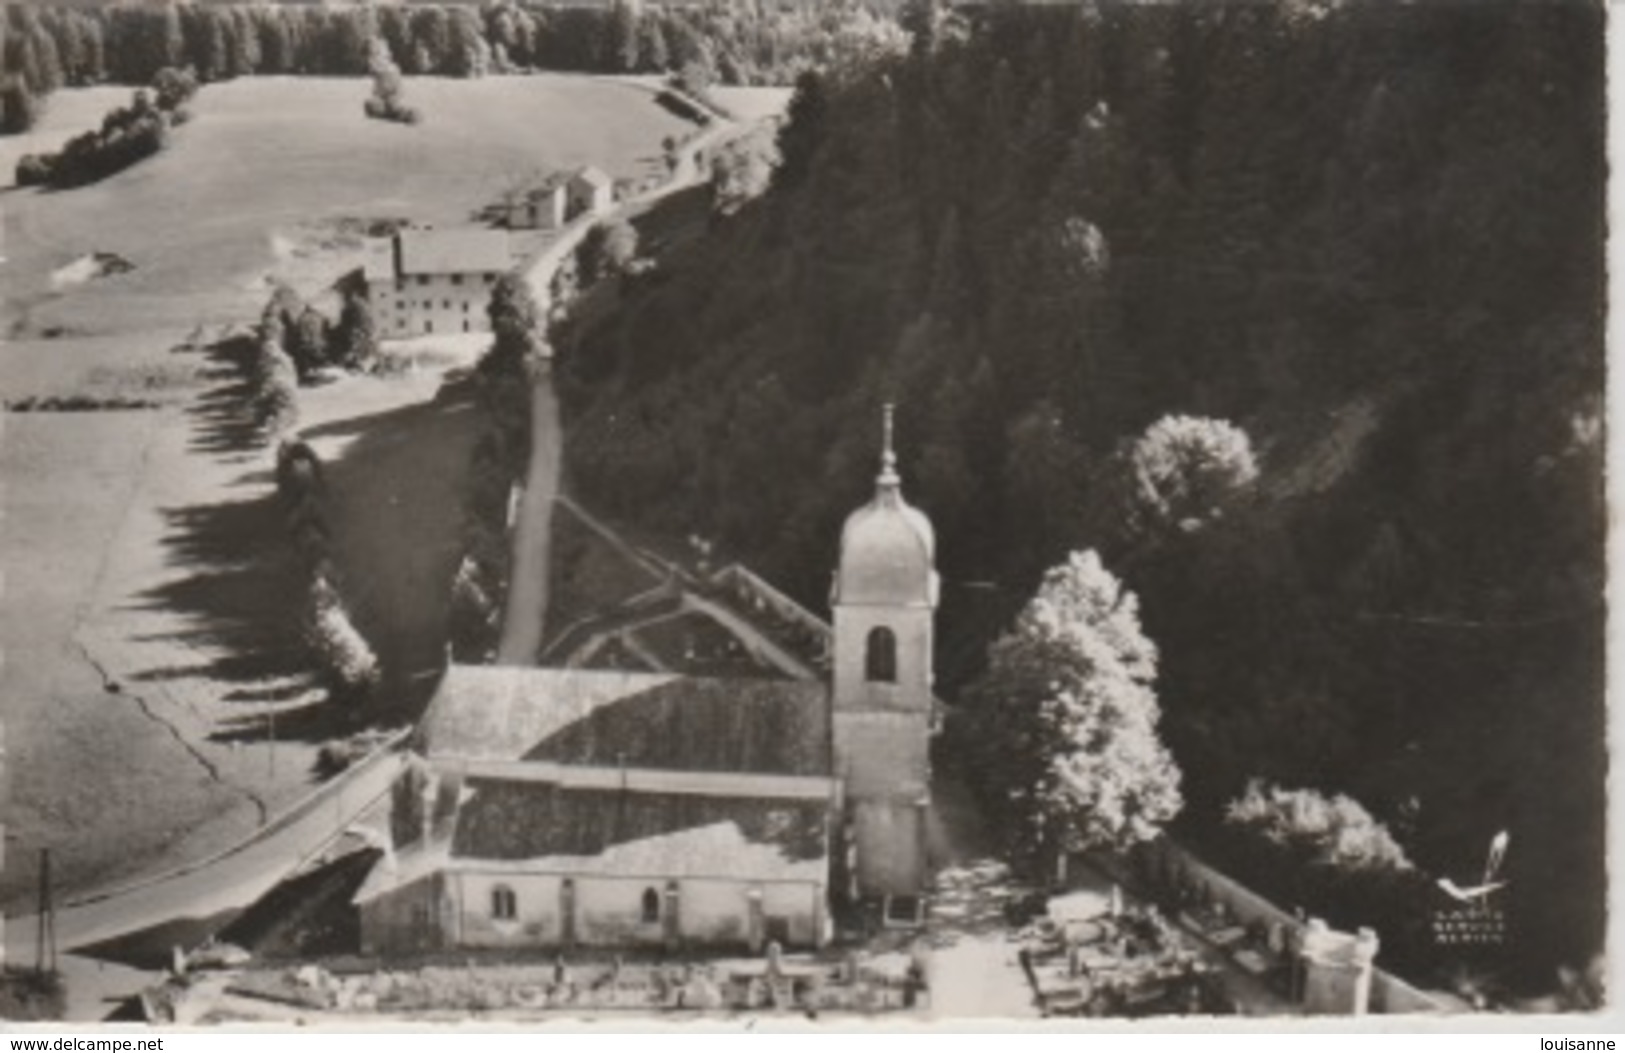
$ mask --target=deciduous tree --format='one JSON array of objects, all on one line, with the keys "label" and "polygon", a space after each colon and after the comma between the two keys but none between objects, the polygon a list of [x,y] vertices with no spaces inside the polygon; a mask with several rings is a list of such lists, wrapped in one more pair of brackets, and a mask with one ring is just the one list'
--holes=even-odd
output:
[{"label": "deciduous tree", "polygon": [[1136,600],[1091,552],[1080,552],[1050,571],[1012,629],[992,645],[987,671],[968,691],[963,716],[974,779],[1016,854],[1043,859],[1060,852],[1127,846],[1150,838],[1181,809],[1178,768],[1156,733],[1159,714],[1154,690],[1157,650],[1141,631]]}]

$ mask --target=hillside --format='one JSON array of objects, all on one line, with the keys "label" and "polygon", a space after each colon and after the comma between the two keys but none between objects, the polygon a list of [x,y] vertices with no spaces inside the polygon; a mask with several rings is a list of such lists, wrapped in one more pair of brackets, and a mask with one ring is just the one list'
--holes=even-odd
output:
[{"label": "hillside", "polygon": [[[61,193],[18,191],[8,194],[4,216],[8,277],[0,301],[14,339],[54,327],[75,335],[241,321],[256,316],[268,294],[267,275],[307,280],[293,251],[330,251],[339,221],[404,218],[445,225],[463,223],[515,181],[557,168],[593,162],[615,176],[642,176],[660,165],[658,143],[691,127],[658,106],[647,91],[611,81],[562,75],[468,81],[410,77],[406,95],[426,116],[413,128],[363,117],[368,82],[354,79],[254,78],[207,86],[192,103],[195,116],[159,155],[96,185]],[[97,87],[58,92],[41,128],[25,136],[0,140],[0,172],[8,183],[20,155],[46,148],[99,122],[101,109],[128,96]],[[65,290],[50,288],[50,272],[95,250],[117,253],[134,265],[132,271]],[[316,272],[327,281],[338,273],[329,259]],[[525,133],[515,135],[516,114]]]},{"label": "hillside", "polygon": [[[1159,646],[1165,734],[1185,774],[1187,834],[1197,841],[1250,775],[1352,793],[1394,826],[1412,857],[1435,874],[1472,873],[1492,833],[1507,826],[1519,965],[1533,984],[1598,950],[1603,914],[1602,41],[1600,4],[1103,5],[1088,12],[1023,8],[921,24],[915,54],[861,74],[802,80],[772,192],[621,294],[621,310],[558,334],[571,485],[592,508],[676,535],[700,533],[821,608],[841,517],[864,497],[874,470],[880,401],[896,397],[906,489],[938,524],[944,582],[939,675],[950,696],[1045,568],[1071,549],[1095,546],[1141,596],[1147,632]],[[1138,548],[1125,543],[1094,479],[1117,444],[1170,412],[1224,417],[1246,428],[1263,457],[1255,498],[1212,528]]]}]

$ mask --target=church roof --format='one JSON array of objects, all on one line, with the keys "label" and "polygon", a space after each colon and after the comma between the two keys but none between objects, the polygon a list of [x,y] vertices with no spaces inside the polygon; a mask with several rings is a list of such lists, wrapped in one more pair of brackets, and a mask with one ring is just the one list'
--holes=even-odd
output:
[{"label": "church roof", "polygon": [[451,844],[451,859],[527,862],[528,868],[560,872],[679,877],[726,876],[738,878],[825,880],[829,801],[718,797],[681,793],[637,793],[496,780],[470,780]]},{"label": "church roof", "polygon": [[875,497],[848,516],[842,532],[840,559],[833,599],[836,604],[936,605],[938,586],[934,568],[935,534],[928,518],[904,500],[893,451],[891,407],[886,407],[882,470],[876,482]]},{"label": "church roof", "polygon": [[728,679],[611,671],[452,665],[420,723],[421,746],[429,759],[454,758],[475,761],[529,761],[681,771],[827,776],[833,769],[827,687],[819,682],[761,679]]}]

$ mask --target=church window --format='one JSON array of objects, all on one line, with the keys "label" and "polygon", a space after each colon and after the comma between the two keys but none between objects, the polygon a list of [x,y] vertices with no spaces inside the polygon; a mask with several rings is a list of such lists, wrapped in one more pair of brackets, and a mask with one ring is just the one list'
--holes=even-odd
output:
[{"label": "church window", "polygon": [[658,892],[653,888],[647,888],[643,894],[641,904],[642,922],[647,923],[655,923],[660,920],[661,906],[661,898]]},{"label": "church window", "polygon": [[867,680],[875,682],[895,682],[897,678],[896,638],[892,631],[885,627],[876,627],[869,633],[866,644],[865,663],[865,675]]},{"label": "church window", "polygon": [[513,920],[517,914],[517,902],[515,893],[510,887],[498,885],[491,889],[491,914],[494,919],[501,920]]}]

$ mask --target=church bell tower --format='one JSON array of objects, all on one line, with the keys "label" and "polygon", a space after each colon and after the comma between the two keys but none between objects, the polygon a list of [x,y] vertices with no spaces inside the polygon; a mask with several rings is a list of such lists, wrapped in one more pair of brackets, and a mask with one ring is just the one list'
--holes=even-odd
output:
[{"label": "church bell tower", "polygon": [[892,406],[885,406],[883,448],[874,497],[846,519],[831,600],[834,637],[832,671],[834,742],[837,771],[845,786],[848,857],[855,891],[862,899],[882,899],[888,920],[908,921],[930,876],[925,839],[930,799],[929,743],[934,703],[932,688],[933,624],[940,586],[934,564],[935,532],[926,516],[903,499],[892,439]]}]

